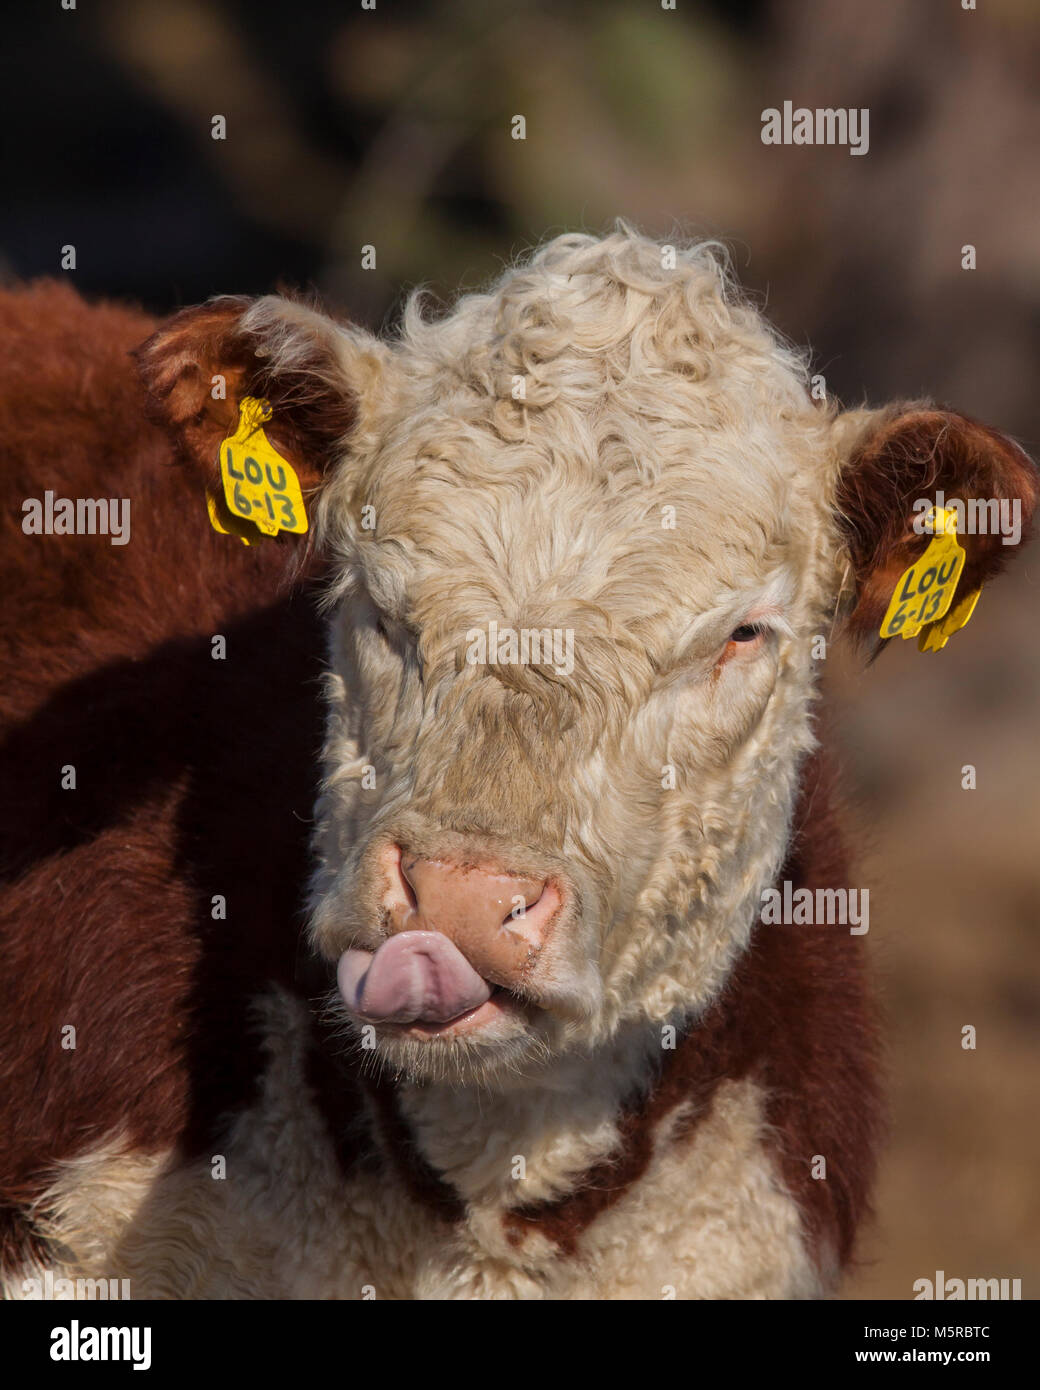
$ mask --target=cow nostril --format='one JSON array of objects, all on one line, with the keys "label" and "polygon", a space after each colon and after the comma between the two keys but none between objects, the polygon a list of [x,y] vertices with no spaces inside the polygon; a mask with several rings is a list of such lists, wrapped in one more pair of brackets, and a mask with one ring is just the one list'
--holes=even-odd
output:
[{"label": "cow nostril", "polygon": [[[547,879],[523,876],[478,863],[463,863],[447,858],[432,858],[392,843],[385,848],[383,862],[387,880],[386,906],[392,931],[430,930],[448,935],[464,951],[483,959],[489,949],[515,951],[540,945],[563,903],[559,886]],[[507,947],[493,945],[506,941]]]},{"label": "cow nostril", "polygon": [[413,855],[406,856],[402,850],[398,849],[398,862],[400,882],[400,886],[407,901],[408,906],[414,911],[418,911],[418,901],[411,875],[417,862],[417,856]]},{"label": "cow nostril", "polygon": [[[505,928],[524,920],[529,914],[538,917],[551,915],[552,907],[556,904],[549,901],[556,897],[547,880],[546,882],[526,892],[517,892],[514,896],[511,908],[504,918],[501,925]],[[546,911],[542,912],[543,907]]]}]

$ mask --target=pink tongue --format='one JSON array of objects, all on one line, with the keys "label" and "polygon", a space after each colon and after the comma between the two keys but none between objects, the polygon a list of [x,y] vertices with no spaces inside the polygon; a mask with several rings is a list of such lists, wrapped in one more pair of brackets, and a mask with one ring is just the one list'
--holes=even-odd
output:
[{"label": "pink tongue", "polygon": [[484,1003],[491,996],[491,988],[447,937],[435,931],[410,931],[393,935],[373,953],[355,949],[347,950],[340,959],[337,972],[339,990],[350,1011],[372,1021],[405,1023],[417,1021],[442,1024]]}]

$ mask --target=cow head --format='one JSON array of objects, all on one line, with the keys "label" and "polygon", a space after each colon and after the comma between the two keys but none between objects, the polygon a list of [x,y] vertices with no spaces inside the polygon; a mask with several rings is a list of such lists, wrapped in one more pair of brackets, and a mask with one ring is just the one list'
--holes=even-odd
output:
[{"label": "cow head", "polygon": [[[273,403],[272,429],[310,489],[316,536],[331,566],[327,737],[311,899],[311,941],[338,971],[338,1008],[386,1064],[419,1077],[489,1078],[562,1052],[598,1046],[624,1026],[679,1021],[702,1009],[721,989],[787,849],[800,765],[813,740],[814,645],[842,625],[871,642],[898,576],[930,540],[914,528],[915,502],[941,488],[950,496],[1018,499],[1027,521],[1037,494],[1033,467],[1011,441],[952,412],[921,404],[845,412],[811,398],[804,364],[734,290],[713,247],[667,248],[623,228],[605,239],[563,235],[434,321],[411,299],[398,334],[386,343],[283,298],[224,300],[177,316],[139,354],[157,408],[207,471],[232,420],[207,389],[214,372]],[[999,535],[968,536],[963,593],[994,573],[1008,552]]]}]

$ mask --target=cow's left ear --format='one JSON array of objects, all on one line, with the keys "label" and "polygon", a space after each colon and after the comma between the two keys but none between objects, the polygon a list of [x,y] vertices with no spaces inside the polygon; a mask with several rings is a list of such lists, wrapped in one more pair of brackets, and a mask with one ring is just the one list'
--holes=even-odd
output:
[{"label": "cow's left ear", "polygon": [[173,435],[182,457],[200,473],[201,480],[211,494],[220,487],[219,447],[239,426],[241,400],[251,397],[268,401],[272,413],[262,426],[270,442],[293,466],[305,496],[318,488],[331,468],[350,451],[350,442],[376,412],[388,386],[391,350],[360,328],[340,324],[305,304],[278,295],[255,299],[222,297],[175,314],[134,353],[147,393],[149,414]]},{"label": "cow's left ear", "polygon": [[[847,631],[865,645],[880,643],[879,630],[901,574],[924,553],[932,538],[921,526],[929,507],[939,501],[964,503],[966,518],[986,516],[986,533],[961,524],[957,536],[967,555],[956,591],[957,602],[995,576],[1025,540],[1040,491],[1040,474],[1025,452],[1004,434],[955,412],[919,402],[872,410],[854,410],[841,413],[834,422],[838,454],[836,505],[850,563],[845,584]],[[997,502],[997,507],[980,508],[979,502]]]}]

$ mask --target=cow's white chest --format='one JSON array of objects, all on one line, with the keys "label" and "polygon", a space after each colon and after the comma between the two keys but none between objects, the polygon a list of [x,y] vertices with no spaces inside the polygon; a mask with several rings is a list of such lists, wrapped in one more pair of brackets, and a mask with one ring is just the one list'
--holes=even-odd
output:
[{"label": "cow's white chest", "polygon": [[762,1138],[762,1096],[752,1081],[726,1081],[688,1138],[672,1143],[672,1130],[686,1117],[683,1108],[671,1112],[654,1133],[654,1153],[641,1175],[577,1235],[570,1255],[537,1226],[518,1240],[504,1219],[510,1207],[548,1202],[617,1143],[612,1110],[590,1091],[580,1103],[563,1086],[555,1097],[511,1107],[489,1103],[480,1131],[463,1124],[462,1100],[405,1094],[402,1107],[433,1162],[468,1198],[465,1218],[450,1224],[413,1197],[399,1177],[385,1169],[342,1174],[325,1125],[305,1085],[306,1019],[299,1005],[283,996],[266,1001],[269,1062],[258,1105],[238,1119],[223,1153],[183,1166],[172,1156],[129,1160],[116,1142],[68,1166],[47,1200],[49,1228],[66,1253],[69,1272],[130,1278],[132,1296],[357,1299],[648,1299],[811,1297],[822,1291],[802,1238],[798,1209],[780,1186]]}]

